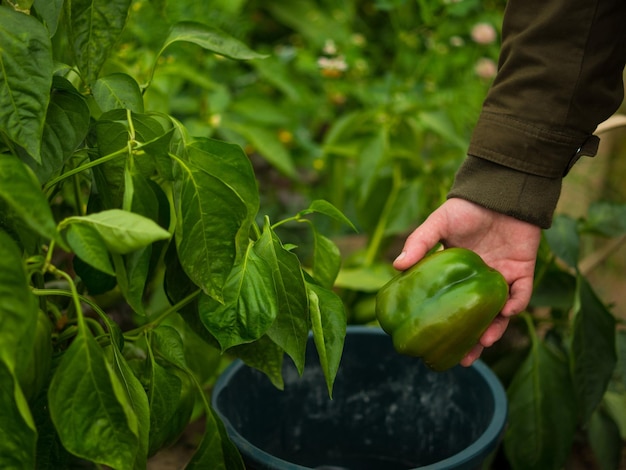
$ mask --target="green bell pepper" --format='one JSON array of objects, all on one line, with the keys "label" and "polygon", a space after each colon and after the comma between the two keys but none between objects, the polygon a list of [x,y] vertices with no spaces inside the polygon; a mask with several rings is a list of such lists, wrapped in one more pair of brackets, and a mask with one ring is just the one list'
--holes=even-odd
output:
[{"label": "green bell pepper", "polygon": [[491,268],[473,251],[461,248],[448,248],[425,257],[409,269],[399,274],[381,288],[376,297],[376,316],[383,330],[391,335],[395,350],[402,354],[419,357],[433,370],[443,371],[457,364],[478,342],[484,332],[501,310],[508,297],[508,285],[501,273]]}]

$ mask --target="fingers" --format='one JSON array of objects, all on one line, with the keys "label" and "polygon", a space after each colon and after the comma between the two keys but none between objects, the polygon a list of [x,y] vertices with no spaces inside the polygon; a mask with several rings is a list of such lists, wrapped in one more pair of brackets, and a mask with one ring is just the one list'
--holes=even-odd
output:
[{"label": "fingers", "polygon": [[465,367],[468,367],[479,358],[484,348],[481,344],[477,344],[460,362],[460,366],[461,365]]},{"label": "fingers", "polygon": [[510,317],[519,313],[526,309],[530,301],[533,288],[533,280],[532,276],[518,279],[513,282],[510,288],[510,296],[503,308],[501,314],[505,317]]},{"label": "fingers", "polygon": [[505,331],[508,326],[510,318],[498,315],[487,329],[480,339],[480,344],[485,347],[490,347],[502,337]]}]

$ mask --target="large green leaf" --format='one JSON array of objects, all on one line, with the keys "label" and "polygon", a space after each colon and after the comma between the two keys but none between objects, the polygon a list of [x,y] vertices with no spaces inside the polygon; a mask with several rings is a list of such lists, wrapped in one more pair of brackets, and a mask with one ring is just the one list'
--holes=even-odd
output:
[{"label": "large green leaf", "polygon": [[50,93],[53,65],[50,39],[46,28],[32,16],[17,12],[10,7],[2,6],[0,10],[0,82],[0,132],[20,146],[37,162],[41,162],[40,149],[46,112],[50,98]]},{"label": "large green leaf", "polygon": [[528,356],[516,373],[508,389],[509,410],[509,422],[504,442],[506,455],[513,468],[523,470],[531,468],[540,468],[546,470],[556,470],[562,468],[571,450],[577,421],[576,401],[567,360],[533,334],[531,349]]},{"label": "large green leaf", "polygon": [[131,0],[70,0],[66,3],[66,14],[70,44],[76,58],[76,61],[82,77],[86,84],[90,86],[94,84],[105,61],[112,50],[125,24]]},{"label": "large green leaf", "polygon": [[15,243],[4,231],[0,230],[0,300],[0,364],[0,423],[4,423],[0,428],[0,468],[34,468],[35,445],[37,433],[26,399],[18,383],[17,374],[27,366],[31,356],[38,312],[37,303],[29,288],[25,265],[21,257],[21,252]]},{"label": "large green leaf", "polygon": [[219,300],[223,297],[221,290],[237,258],[241,256],[247,244],[248,232],[258,209],[259,199],[255,178],[249,160],[240,148],[231,144],[205,139],[187,146],[187,159],[176,159],[174,191],[175,207],[177,218],[176,235],[177,249],[181,264],[189,277],[209,295]]},{"label": "large green leaf", "polygon": [[47,239],[54,240],[62,244],[64,243],[60,236],[49,205],[46,198],[42,192],[34,175],[20,160],[12,156],[1,155],[0,160],[0,196],[14,212],[18,216],[34,231]]},{"label": "large green leaf", "polygon": [[128,396],[126,388],[107,360],[102,349],[86,328],[80,328],[70,347],[65,351],[51,382],[48,394],[50,414],[64,447],[76,456],[117,469],[128,469],[134,461],[139,448],[139,421]]},{"label": "large green leaf", "polygon": [[346,333],[346,315],[343,303],[339,297],[332,291],[312,283],[307,283],[312,330],[314,341],[327,385],[329,394],[332,398],[332,391],[334,382],[339,366],[343,351],[343,347]]},{"label": "large green leaf", "polygon": [[282,374],[284,357],[285,353],[283,349],[270,339],[268,335],[264,335],[258,340],[251,343],[242,344],[229,349],[228,353],[233,355],[244,361],[247,365],[264,373],[275,387],[280,390],[284,390],[284,380]]},{"label": "large green leaf", "polygon": [[27,403],[14,374],[4,360],[0,358],[0,407],[0,457],[0,468],[7,469],[22,469],[35,468],[35,453],[37,437],[37,432]]},{"label": "large green leaf", "polygon": [[150,449],[149,454],[153,455],[167,442],[170,436],[170,420],[174,418],[176,414],[178,404],[181,398],[182,388],[182,381],[173,371],[169,371],[164,367],[155,361],[151,360],[149,364],[150,368],[149,378],[147,382],[148,394],[151,412],[150,417]]},{"label": "large green leaf", "polygon": [[33,6],[37,15],[41,17],[42,21],[46,26],[48,28],[50,37],[55,35],[63,9],[64,0],[33,0]]},{"label": "large green leaf", "polygon": [[110,111],[116,109],[128,109],[136,113],[144,113],[143,97],[139,86],[135,80],[128,75],[121,73],[116,73],[99,78],[94,85],[93,90],[93,95],[102,112]]},{"label": "large green leaf", "polygon": [[578,284],[578,309],[575,315],[573,325],[572,352],[571,356],[573,376],[583,423],[587,423],[596,407],[600,403],[613,374],[617,359],[615,346],[616,340],[615,319],[597,296],[587,280],[579,275]]},{"label": "large green leaf", "polygon": [[303,373],[309,328],[309,318],[307,293],[300,263],[296,255],[286,250],[267,222],[264,227],[262,235],[255,246],[257,252],[267,263],[271,267],[278,304],[278,309],[276,319],[267,331],[268,337],[285,351],[291,357],[299,372]]},{"label": "large green leaf", "polygon": [[111,358],[110,363],[119,381],[121,388],[119,392],[121,397],[120,402],[125,405],[127,414],[132,417],[129,419],[131,430],[133,427],[133,422],[132,415],[136,416],[137,424],[137,437],[138,443],[132,466],[126,464],[126,468],[131,468],[134,470],[143,470],[146,468],[149,445],[149,434],[151,422],[151,411],[147,395],[142,384],[133,372],[130,366],[116,345],[112,344],[111,349]]},{"label": "large green leaf", "polygon": [[267,56],[253,51],[243,43],[224,32],[208,25],[196,22],[184,21],[173,25],[161,49],[161,54],[169,45],[180,41],[193,43],[205,49],[223,56],[239,60],[246,60],[263,58]]},{"label": "large green leaf", "polygon": [[272,268],[264,259],[260,257],[254,244],[250,243],[244,257],[233,268],[225,283],[223,291],[223,304],[207,295],[201,297],[198,306],[200,317],[207,330],[214,336],[223,350],[237,345],[254,341],[263,336],[274,321],[278,312],[278,302],[274,285]]},{"label": "large green leaf", "polygon": [[0,230],[0,360],[6,364],[10,372],[15,373],[27,365],[29,354],[33,349],[33,339],[35,331],[38,313],[38,306],[33,294],[30,290],[25,266],[19,249],[14,241],[4,231]]},{"label": "large green leaf", "polygon": [[53,175],[59,172],[63,166],[86,137],[89,127],[90,111],[84,98],[72,87],[70,83],[60,77],[54,77],[53,88],[45,122],[41,152],[42,161],[40,167],[35,167],[35,172],[43,184]]},{"label": "large green leaf", "polygon": [[82,216],[74,216],[64,219],[59,225],[60,230],[75,224],[86,224],[95,230],[100,235],[110,253],[127,254],[133,251],[144,247],[156,241],[169,239],[170,235],[168,231],[162,228],[152,220],[135,213],[118,209],[112,209]]}]

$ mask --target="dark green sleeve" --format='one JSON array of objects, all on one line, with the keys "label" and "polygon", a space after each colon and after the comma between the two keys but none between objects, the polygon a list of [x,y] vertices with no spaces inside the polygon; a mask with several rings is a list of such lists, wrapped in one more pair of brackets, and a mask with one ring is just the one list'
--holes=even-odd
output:
[{"label": "dark green sleeve", "polygon": [[594,155],[597,147],[597,139],[593,134],[597,125],[614,113],[623,100],[622,75],[626,59],[626,0],[509,0],[504,16],[502,45],[497,76],[484,102],[482,111],[472,136],[466,160],[459,170],[448,197],[460,197],[545,228],[550,226],[561,188],[562,179],[581,154]]}]

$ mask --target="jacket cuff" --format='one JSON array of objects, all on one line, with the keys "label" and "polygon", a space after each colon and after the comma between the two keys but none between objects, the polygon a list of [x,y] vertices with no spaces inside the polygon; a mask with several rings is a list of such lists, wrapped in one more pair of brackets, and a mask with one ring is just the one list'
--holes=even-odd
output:
[{"label": "jacket cuff", "polygon": [[553,215],[561,192],[562,176],[552,178],[540,176],[511,168],[477,157],[469,156],[458,170],[452,189],[448,194],[448,198],[456,197],[464,199],[484,207],[516,218],[533,224],[545,229],[551,226]]},{"label": "jacket cuff", "polygon": [[552,179],[561,178],[566,174],[580,156],[594,156],[597,151],[599,139],[594,135],[545,129],[504,114],[483,109],[479,120],[474,130],[468,151],[469,155],[479,157],[521,172]]}]

